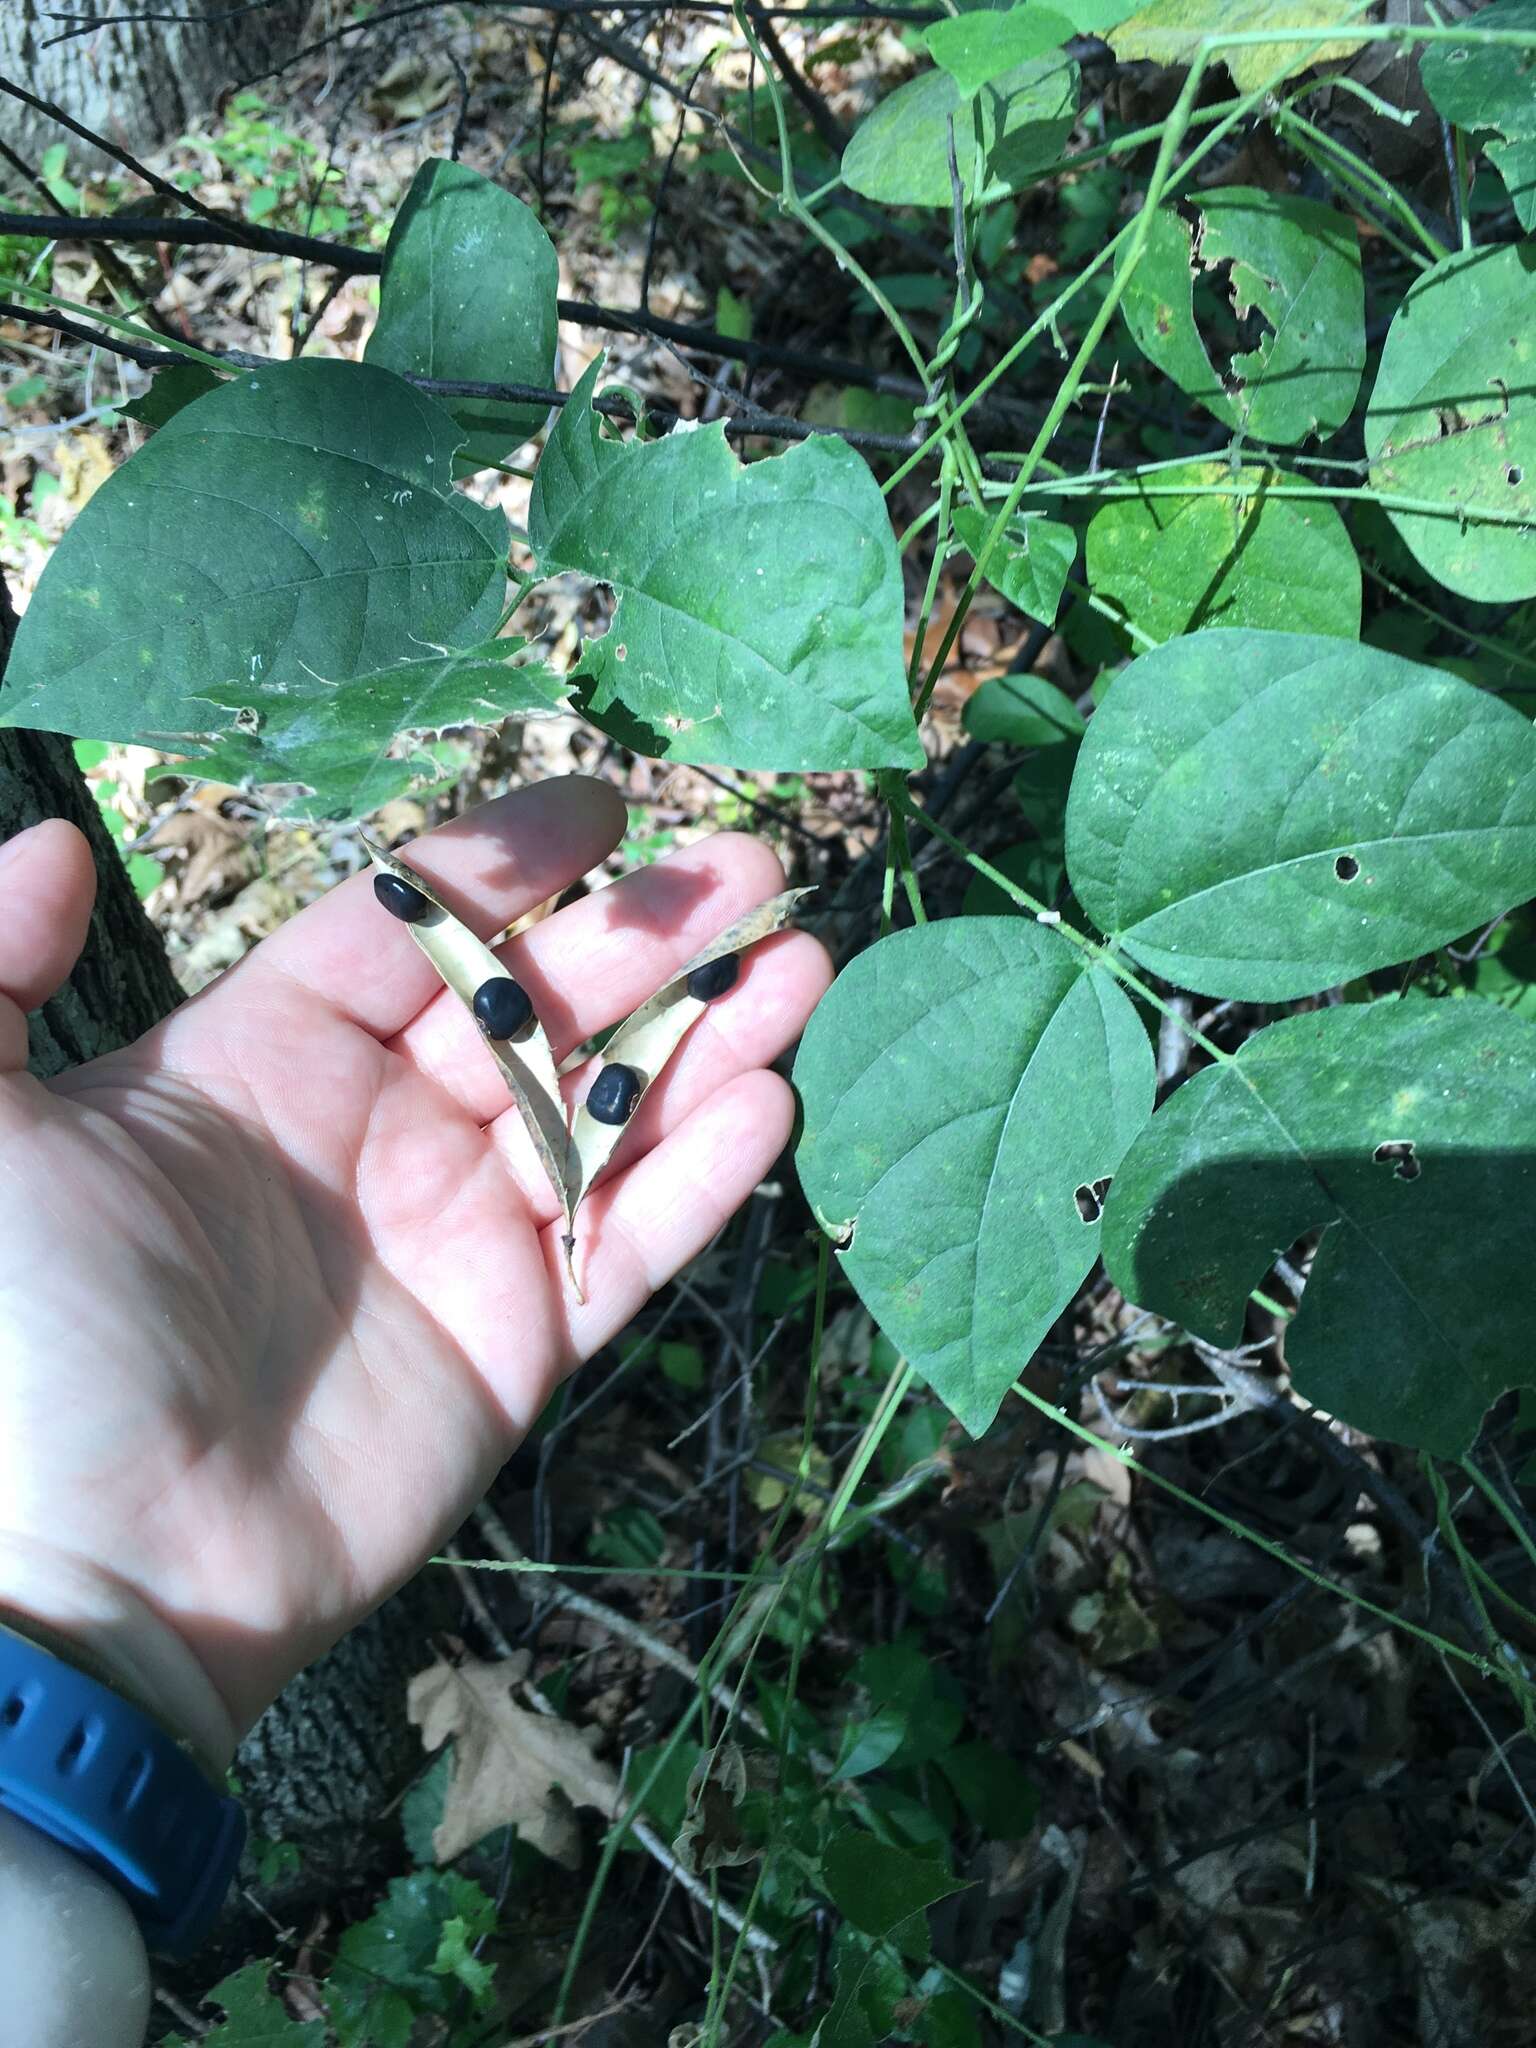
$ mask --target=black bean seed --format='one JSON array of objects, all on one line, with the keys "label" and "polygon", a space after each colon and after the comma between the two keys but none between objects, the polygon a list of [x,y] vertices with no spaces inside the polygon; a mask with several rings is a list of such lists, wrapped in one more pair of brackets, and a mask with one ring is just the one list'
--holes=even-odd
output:
[{"label": "black bean seed", "polygon": [[497,977],[486,980],[476,991],[472,1005],[475,1016],[488,1037],[494,1040],[510,1040],[528,1021],[532,1014],[532,1001],[520,984],[511,978]]},{"label": "black bean seed", "polygon": [[407,923],[419,922],[431,913],[433,906],[429,898],[418,889],[392,873],[381,873],[374,877],[373,888],[378,901],[394,916]]},{"label": "black bean seed", "polygon": [[689,996],[700,1001],[708,1002],[723,995],[734,986],[739,976],[740,960],[738,955],[728,954],[695,969],[687,978],[686,989]]},{"label": "black bean seed", "polygon": [[607,1125],[621,1125],[627,1122],[635,1107],[642,1089],[641,1076],[635,1069],[621,1063],[610,1063],[603,1068],[588,1093],[585,1107],[594,1120]]}]

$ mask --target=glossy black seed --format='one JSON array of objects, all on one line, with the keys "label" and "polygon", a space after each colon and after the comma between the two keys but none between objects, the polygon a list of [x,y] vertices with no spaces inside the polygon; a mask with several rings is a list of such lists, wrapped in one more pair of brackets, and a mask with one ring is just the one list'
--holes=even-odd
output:
[{"label": "glossy black seed", "polygon": [[603,1068],[589,1091],[585,1105],[588,1112],[596,1121],[609,1125],[621,1125],[627,1122],[637,1103],[642,1087],[641,1075],[634,1069],[621,1063],[611,1063]]},{"label": "glossy black seed", "polygon": [[475,1016],[488,1037],[497,1040],[510,1039],[527,1023],[532,1014],[531,1000],[520,984],[511,978],[497,977],[486,981],[476,990],[472,1005]]},{"label": "glossy black seed", "polygon": [[740,968],[739,955],[727,954],[696,969],[687,978],[686,987],[688,995],[698,1000],[708,1002],[726,993],[737,981]]},{"label": "glossy black seed", "polygon": [[394,916],[407,923],[418,923],[429,914],[433,907],[429,898],[410,884],[389,872],[374,876],[374,892],[379,902]]}]

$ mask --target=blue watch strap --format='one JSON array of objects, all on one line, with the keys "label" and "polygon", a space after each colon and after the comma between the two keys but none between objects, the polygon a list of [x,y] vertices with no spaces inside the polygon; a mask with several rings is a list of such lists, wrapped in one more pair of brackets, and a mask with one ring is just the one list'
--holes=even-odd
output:
[{"label": "blue watch strap", "polygon": [[210,1930],[234,1874],[245,1838],[245,1817],[237,1802],[214,1787],[188,1755],[151,1717],[107,1687],[23,1637],[0,1626],[0,1806],[82,1857],[128,1897],[149,1948],[172,1957],[191,1953]]}]

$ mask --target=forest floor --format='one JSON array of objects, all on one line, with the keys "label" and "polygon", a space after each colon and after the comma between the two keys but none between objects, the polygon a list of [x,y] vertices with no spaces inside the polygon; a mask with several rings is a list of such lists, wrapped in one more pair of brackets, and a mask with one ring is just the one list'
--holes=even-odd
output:
[{"label": "forest floor", "polygon": [[[1085,1287],[1029,1370],[1035,1392],[1067,1405],[1098,1444],[1069,1437],[1019,1400],[976,1442],[918,1388],[875,1476],[891,1495],[878,1520],[827,1564],[797,1697],[827,1750],[898,1720],[909,1764],[894,1793],[937,1814],[964,1888],[931,1911],[934,1951],[993,2002],[978,2039],[1087,2036],[1115,2047],[1520,2048],[1531,2041],[1533,1770],[1502,1695],[1319,1582],[1338,1578],[1390,1614],[1427,1614],[1438,1556],[1435,1505],[1412,1457],[1326,1423],[1288,1397],[1282,1343],[1217,1356],[1131,1309],[1101,1275]],[[818,1258],[813,1225],[788,1159],[733,1226],[581,1379],[498,1485],[494,1509],[524,1552],[587,1566],[584,1609],[462,1574],[456,1653],[530,1656],[525,1680],[619,1772],[661,1743],[723,1618],[717,1582],[757,1554],[783,1508],[807,1410]],[[155,160],[221,207],[276,191],[272,222],[377,247],[418,163],[450,152],[536,198],[559,248],[563,294],[651,312],[723,326],[749,308],[759,336],[832,355],[867,350],[873,329],[841,280],[737,181],[662,168],[678,128],[677,104],[570,33],[557,48],[506,21],[401,33],[360,79],[334,47],[262,85]],[[627,840],[588,887],[725,827],[762,833],[815,897],[807,920],[841,962],[879,928],[882,817],[863,778],[674,768],[632,756],[572,716],[512,731],[446,733],[432,745],[441,779],[387,807],[370,829],[393,844],[508,787],[575,771],[610,779],[631,808]],[[197,990],[365,858],[356,831],[276,822],[250,792],[181,782],[149,749],[87,747],[81,753],[186,990]],[[144,373],[9,328],[3,560],[23,599],[69,519],[143,436],[114,409],[144,388]],[[594,1914],[571,2010],[592,2023],[560,2039],[661,2044],[696,2011],[713,1939],[709,1904],[650,1855],[628,1853]],[[1015,764],[961,730],[965,698],[1022,659],[1086,702],[1096,661],[986,593],[969,617],[925,725],[924,802],[984,852],[1024,836],[1008,795]],[[376,287],[240,250],[162,252],[154,304],[189,340],[286,357],[310,321],[320,350],[355,357],[376,309]],[[597,1866],[590,1812],[569,1866],[506,1848],[468,1864],[502,1900],[494,1944],[511,2034],[535,2042]],[[815,1479],[792,1504],[788,1541],[808,1538],[886,1375],[891,1354],[834,1263],[814,1414]],[[705,420],[741,385],[739,366],[566,322],[556,381],[569,388],[603,345],[611,375]],[[808,2025],[831,1983],[824,1953],[794,1982],[745,1971],[729,2038],[749,2045]],[[814,66],[833,112],[851,122],[905,50],[888,30]],[[555,584],[538,592],[532,635],[556,667],[605,622],[602,596]],[[368,1894],[318,1903],[286,1929],[287,2008],[304,2019],[307,1959],[372,1904]],[[963,1739],[1018,1766],[967,1802],[933,1764]],[[652,34],[651,58],[684,82],[724,31],[709,21]],[[844,395],[764,372],[749,387],[759,404],[834,419]],[[916,854],[932,910],[959,910],[966,874],[932,838]],[[1041,277],[1060,264],[1066,216],[1042,201],[1026,222]],[[100,285],[87,253],[57,251],[54,290],[83,301]],[[1519,1593],[1519,1558],[1490,1518],[1479,1555]],[[527,484],[492,476],[475,485],[522,521]],[[746,86],[740,52],[712,70],[711,92]],[[754,1872],[725,1867],[720,1893],[740,1907]],[[182,1978],[173,2016],[187,2030],[198,1985]],[[689,157],[711,138],[690,118]]]}]

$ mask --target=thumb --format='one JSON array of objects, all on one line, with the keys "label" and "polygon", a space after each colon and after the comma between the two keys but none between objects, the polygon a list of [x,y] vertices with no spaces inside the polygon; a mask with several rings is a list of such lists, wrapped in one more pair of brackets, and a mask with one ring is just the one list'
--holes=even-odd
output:
[{"label": "thumb", "polygon": [[0,1073],[21,1070],[27,1059],[26,1013],[45,1002],[69,974],[84,944],[95,893],[95,876],[90,846],[82,833],[68,821],[45,820],[0,845]]}]

